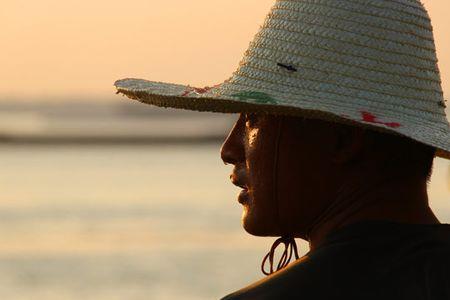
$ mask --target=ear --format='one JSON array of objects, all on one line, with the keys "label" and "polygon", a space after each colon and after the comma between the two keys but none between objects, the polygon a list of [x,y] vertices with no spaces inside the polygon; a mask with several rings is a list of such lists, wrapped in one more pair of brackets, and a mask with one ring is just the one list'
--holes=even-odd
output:
[{"label": "ear", "polygon": [[363,151],[364,145],[364,141],[365,131],[363,128],[355,126],[347,126],[338,124],[335,128],[334,151],[332,161],[337,164],[345,164],[356,161],[361,157]]}]

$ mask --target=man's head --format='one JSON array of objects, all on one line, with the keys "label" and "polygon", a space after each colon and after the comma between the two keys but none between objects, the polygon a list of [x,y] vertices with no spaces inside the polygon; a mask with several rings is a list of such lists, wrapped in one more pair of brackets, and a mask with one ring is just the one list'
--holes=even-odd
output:
[{"label": "man's head", "polygon": [[304,238],[308,229],[337,196],[341,187],[350,181],[358,181],[363,177],[367,180],[373,180],[378,177],[401,178],[406,176],[416,178],[425,182],[429,179],[435,149],[403,138],[357,127],[304,118],[261,114],[241,114],[222,147],[221,155],[224,162],[235,165],[231,178],[234,183],[244,189],[239,198],[244,207],[243,224],[247,232],[261,236],[272,236],[289,235]]}]

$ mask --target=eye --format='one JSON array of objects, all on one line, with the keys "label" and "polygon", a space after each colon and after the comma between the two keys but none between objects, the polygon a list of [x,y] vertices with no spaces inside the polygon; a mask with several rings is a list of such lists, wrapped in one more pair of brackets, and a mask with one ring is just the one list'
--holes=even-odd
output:
[{"label": "eye", "polygon": [[245,120],[246,126],[251,127],[253,127],[257,125],[259,120],[259,115],[255,113],[246,113],[245,116]]}]

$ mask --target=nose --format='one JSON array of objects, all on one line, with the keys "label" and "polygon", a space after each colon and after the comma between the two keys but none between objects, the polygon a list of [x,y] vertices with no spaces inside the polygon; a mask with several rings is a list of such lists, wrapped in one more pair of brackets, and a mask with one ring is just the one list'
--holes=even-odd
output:
[{"label": "nose", "polygon": [[221,158],[225,164],[233,164],[235,165],[241,162],[245,162],[245,147],[244,143],[245,131],[245,126],[243,114],[241,114],[239,118],[234,125],[225,141],[224,142],[221,148]]}]

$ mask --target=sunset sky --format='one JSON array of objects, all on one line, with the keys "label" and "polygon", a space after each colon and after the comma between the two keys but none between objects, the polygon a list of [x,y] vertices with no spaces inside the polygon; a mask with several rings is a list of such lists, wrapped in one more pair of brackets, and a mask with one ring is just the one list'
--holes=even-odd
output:
[{"label": "sunset sky", "polygon": [[[16,0],[3,3],[0,12],[0,43],[1,47],[0,64],[0,100],[17,99],[25,100],[42,99],[53,99],[62,100],[70,98],[113,100],[115,90],[112,85],[115,80],[126,77],[136,77],[159,81],[164,81],[202,86],[219,83],[228,78],[237,67],[242,56],[275,0],[130,0],[126,1],[108,0],[46,0],[34,1]],[[447,98],[450,91],[450,7],[449,0],[424,0],[425,4],[432,18],[444,88]]]}]

